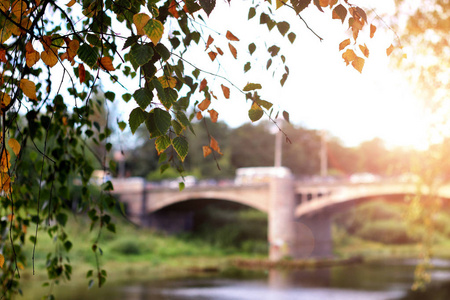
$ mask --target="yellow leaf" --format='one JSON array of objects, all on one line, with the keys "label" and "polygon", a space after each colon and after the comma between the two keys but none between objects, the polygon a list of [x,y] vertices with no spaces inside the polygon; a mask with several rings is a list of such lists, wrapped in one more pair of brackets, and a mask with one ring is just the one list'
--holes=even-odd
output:
[{"label": "yellow leaf", "polygon": [[[2,152],[0,163],[0,172],[4,172],[4,173],[8,172],[10,165],[10,155],[9,153],[5,148]],[[7,174],[1,174],[2,178],[5,179]],[[8,179],[9,181],[9,178]]]},{"label": "yellow leaf", "polygon": [[356,57],[352,62],[352,66],[361,73],[365,63],[365,61],[364,59],[360,57]]},{"label": "yellow leaf", "polygon": [[73,59],[77,54],[79,47],[79,41],[77,40],[72,40],[68,43],[68,47],[67,51],[69,58],[68,56],[69,61],[72,61]]},{"label": "yellow leaf", "polygon": [[112,63],[112,59],[109,57],[101,57],[103,58],[99,59],[98,63],[101,68],[107,71],[114,71],[115,69]]},{"label": "yellow leaf", "polygon": [[198,106],[198,108],[202,111],[206,110],[209,106],[211,103],[212,102],[208,99],[206,99],[202,101]]},{"label": "yellow leaf", "polygon": [[24,267],[22,263],[20,262],[18,262],[17,265],[18,268],[22,270],[24,269]]},{"label": "yellow leaf", "polygon": [[76,2],[76,0],[71,0],[70,2],[65,5],[68,7],[72,7]]},{"label": "yellow leaf", "polygon": [[362,52],[367,59],[369,56],[369,50],[365,44],[363,45],[359,45],[359,47]]},{"label": "yellow leaf", "polygon": [[202,147],[203,149],[203,153],[204,157],[206,157],[212,153],[212,149],[208,146],[204,146]]},{"label": "yellow leaf", "polygon": [[24,15],[26,10],[27,10],[27,5],[24,1],[20,0],[17,0],[12,4],[11,9],[11,13],[18,19],[19,19]]},{"label": "yellow leaf", "polygon": [[339,44],[339,49],[340,51],[347,47],[351,43],[350,39],[347,39],[343,41]]},{"label": "yellow leaf", "polygon": [[40,55],[38,51],[35,51],[31,52],[26,52],[26,63],[29,68],[30,68],[40,60]]},{"label": "yellow leaf", "polygon": [[169,76],[162,76],[158,78],[164,89],[169,87],[174,89],[177,83],[177,82],[176,78]]},{"label": "yellow leaf", "polygon": [[10,104],[11,100],[10,96],[8,94],[1,92],[0,93],[0,109],[2,109],[2,110],[8,106]]},{"label": "yellow leaf", "polygon": [[8,141],[8,144],[11,148],[15,154],[17,156],[19,153],[21,148],[20,144],[16,139],[12,138],[11,137]]},{"label": "yellow leaf", "polygon": [[162,23],[158,20],[154,19],[150,19],[147,23],[143,28],[144,33],[149,37],[155,46],[158,44],[162,37],[164,31],[164,27]]},{"label": "yellow leaf", "polygon": [[41,52],[41,58],[42,60],[47,66],[52,67],[56,65],[58,61],[58,58],[55,51],[57,51],[50,48],[46,50]]},{"label": "yellow leaf", "polygon": [[10,1],[8,0],[0,0],[0,10],[4,11],[2,12],[7,12],[9,10],[10,6]]},{"label": "yellow leaf", "polygon": [[29,99],[33,100],[37,100],[36,91],[36,87],[35,83],[27,79],[21,79],[19,85],[23,92]]},{"label": "yellow leaf", "polygon": [[390,47],[386,49],[386,53],[388,57],[392,52],[394,50],[394,46],[392,44],[389,46]]},{"label": "yellow leaf", "polygon": [[209,110],[208,111],[210,115],[211,121],[214,123],[216,123],[218,119],[218,112],[213,109]]},{"label": "yellow leaf", "polygon": [[353,50],[349,49],[347,49],[346,52],[344,52],[342,56],[347,65],[351,62],[356,59],[357,56],[356,55]]},{"label": "yellow leaf", "polygon": [[284,4],[284,0],[276,0],[276,9],[277,9],[283,6]]},{"label": "yellow leaf", "polygon": [[0,191],[3,191],[9,194],[11,191],[11,184],[9,175],[6,172],[8,171],[0,173]]},{"label": "yellow leaf", "polygon": [[222,155],[220,148],[217,141],[211,136],[210,145],[211,148],[217,152]]},{"label": "yellow leaf", "polygon": [[144,26],[147,24],[150,19],[150,18],[147,14],[143,13],[138,13],[133,16],[133,22],[136,27],[138,36],[139,35],[145,35],[144,31],[143,30]]},{"label": "yellow leaf", "polygon": [[377,27],[375,25],[371,24],[370,27],[370,38],[374,38],[373,37],[376,31]]},{"label": "yellow leaf", "polygon": [[3,255],[4,254],[0,254],[0,268],[4,268],[3,267],[5,261],[5,259]]}]

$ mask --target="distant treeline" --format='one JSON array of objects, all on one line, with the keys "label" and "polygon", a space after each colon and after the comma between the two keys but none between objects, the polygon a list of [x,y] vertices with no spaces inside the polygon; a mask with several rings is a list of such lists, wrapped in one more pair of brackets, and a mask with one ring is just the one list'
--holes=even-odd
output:
[{"label": "distant treeline", "polygon": [[[211,123],[208,119],[194,124],[195,134],[188,134],[189,146],[189,154],[184,164],[185,175],[190,174],[195,176],[199,179],[219,179],[234,178],[236,168],[262,166],[273,166],[274,162],[275,141],[274,126],[270,121],[255,124],[246,124],[236,128],[231,128],[225,123]],[[446,149],[445,144],[435,146],[439,154],[439,158],[427,152],[404,148],[387,149],[381,139],[377,138],[362,143],[356,147],[345,147],[339,139],[328,135],[326,139],[328,174],[332,176],[345,178],[354,173],[366,172],[386,177],[395,176],[423,169],[438,169],[440,173],[450,170],[449,164],[446,160]],[[290,168],[297,177],[306,177],[320,175],[320,154],[322,136],[320,131],[308,129],[299,126],[284,124],[282,128],[291,142],[283,141],[282,146],[282,165]],[[126,156],[125,167],[127,176],[141,176],[153,180],[178,177],[179,173],[174,170],[165,172],[161,175],[159,170],[158,157],[154,147],[154,140],[144,138],[146,142],[129,151]],[[214,137],[218,142],[223,155],[217,154],[203,158],[202,146],[209,145],[209,138],[208,134]],[[138,134],[145,135],[146,133],[138,131]]]}]

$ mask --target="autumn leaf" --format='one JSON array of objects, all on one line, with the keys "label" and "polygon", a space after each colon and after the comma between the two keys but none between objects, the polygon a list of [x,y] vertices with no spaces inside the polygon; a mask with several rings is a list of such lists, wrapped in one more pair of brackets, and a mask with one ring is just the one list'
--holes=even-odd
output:
[{"label": "autumn leaf", "polygon": [[198,108],[202,111],[206,110],[209,106],[211,103],[212,102],[208,99],[204,99],[198,106]]},{"label": "autumn leaf", "polygon": [[196,116],[197,120],[201,120],[203,117],[202,113],[200,111],[196,113]]},{"label": "autumn leaf", "polygon": [[351,62],[356,59],[357,56],[356,55],[353,50],[349,49],[347,49],[346,52],[343,53],[342,56],[347,65]]},{"label": "autumn leaf", "polygon": [[214,61],[217,55],[217,53],[212,51],[210,51],[209,53],[208,51],[209,58],[210,56],[211,61]]},{"label": "autumn leaf", "polygon": [[216,46],[215,47],[217,51],[220,55],[223,55],[225,53],[221,50],[222,49]]},{"label": "autumn leaf", "polygon": [[71,0],[70,2],[65,5],[68,7],[72,7],[76,2],[76,0]]},{"label": "autumn leaf", "polygon": [[370,38],[374,38],[373,37],[376,31],[377,27],[375,25],[371,24],[370,27]]},{"label": "autumn leaf", "polygon": [[0,175],[3,179],[5,177],[2,177],[8,175],[6,174],[2,174],[8,172],[10,165],[10,155],[9,153],[5,148],[2,152],[0,163],[0,172],[4,172],[2,173],[0,173]]},{"label": "autumn leaf", "polygon": [[4,109],[10,104],[11,100],[10,96],[6,93],[0,92],[0,109],[2,110]]},{"label": "autumn leaf", "polygon": [[103,70],[110,71],[114,71],[115,69],[112,63],[112,59],[109,57],[103,57],[99,59],[98,64]]},{"label": "autumn leaf", "polygon": [[68,44],[68,50],[67,48],[68,57],[69,61],[73,61],[73,60],[77,54],[78,50],[80,46],[79,41],[77,40],[70,40]]},{"label": "autumn leaf", "polygon": [[169,6],[169,10],[168,8],[169,13],[171,13],[173,17],[177,19],[179,18],[179,14],[176,8],[177,8],[177,4],[175,0],[172,0]]},{"label": "autumn leaf", "polygon": [[213,109],[209,110],[208,111],[209,115],[210,113],[210,118],[213,123],[216,123],[218,119],[218,112]]},{"label": "autumn leaf", "polygon": [[339,44],[339,49],[340,51],[347,47],[351,43],[350,39],[347,39],[343,41]]},{"label": "autumn leaf", "polygon": [[200,92],[204,90],[206,88],[207,84],[207,80],[205,79],[203,79],[200,84],[199,90]]},{"label": "autumn leaf", "polygon": [[78,74],[80,83],[81,85],[85,80],[85,69],[84,64],[80,63],[82,64],[79,64],[78,70]]},{"label": "autumn leaf", "polygon": [[227,31],[226,36],[227,39],[231,41],[239,41],[239,39],[229,31]]},{"label": "autumn leaf", "polygon": [[340,4],[334,8],[332,12],[332,18],[335,19],[340,19],[342,23],[344,22],[347,14],[347,10],[346,9],[343,5]]},{"label": "autumn leaf", "polygon": [[150,18],[147,14],[143,13],[138,13],[133,16],[133,22],[137,30],[137,34],[140,35],[145,35],[145,33],[143,29],[150,19]]},{"label": "autumn leaf", "polygon": [[387,56],[391,56],[390,55],[394,49],[394,46],[391,44],[386,50],[386,51]]},{"label": "autumn leaf", "polygon": [[202,147],[203,151],[203,156],[206,157],[212,153],[212,149],[208,146],[204,146]]},{"label": "autumn leaf", "polygon": [[31,100],[37,100],[36,91],[36,87],[35,83],[27,79],[21,79],[19,85],[20,89],[22,89],[23,93]]},{"label": "autumn leaf", "polygon": [[359,47],[365,57],[368,58],[369,56],[369,50],[365,44],[363,45],[359,45]]},{"label": "autumn leaf", "polygon": [[6,50],[2,49],[0,49],[0,62],[6,63],[7,62],[6,55]]},{"label": "autumn leaf", "polygon": [[365,61],[364,59],[360,57],[356,57],[352,62],[352,66],[361,73],[365,63]]},{"label": "autumn leaf", "polygon": [[5,259],[3,255],[4,254],[0,254],[0,268],[4,268],[3,267],[5,261]]},{"label": "autumn leaf", "polygon": [[176,78],[169,76],[162,76],[157,79],[162,83],[163,88],[175,88],[177,82]]},{"label": "autumn leaf", "polygon": [[230,89],[227,87],[223,85],[221,85],[222,90],[225,98],[228,99],[230,98]]},{"label": "autumn leaf", "polygon": [[56,54],[53,49],[50,48],[41,52],[41,58],[42,60],[47,66],[52,67],[56,65],[58,61],[58,58]]},{"label": "autumn leaf", "polygon": [[39,52],[34,49],[31,42],[28,42],[26,45],[26,55],[25,53],[26,59],[26,63],[29,68],[30,68],[39,61],[40,57],[40,56]]},{"label": "autumn leaf", "polygon": [[20,144],[16,139],[12,138],[11,137],[8,141],[8,144],[11,148],[15,154],[17,156],[19,153],[21,148]]},{"label": "autumn leaf", "polygon": [[222,155],[223,155],[223,154],[220,149],[218,142],[211,136],[210,145],[210,147],[218,153]]},{"label": "autumn leaf", "polygon": [[234,58],[237,59],[237,51],[235,47],[229,43],[228,44],[229,48]]},{"label": "autumn leaf", "polygon": [[164,31],[164,27],[162,23],[158,20],[154,19],[150,19],[144,27],[143,30],[145,33],[151,40],[155,46],[158,44],[162,37]]},{"label": "autumn leaf", "polygon": [[243,91],[249,91],[257,89],[261,89],[262,88],[261,84],[253,83],[247,83],[247,84],[243,89]]},{"label": "autumn leaf", "polygon": [[214,40],[210,35],[209,35],[206,45],[205,51],[206,50],[207,50]]}]

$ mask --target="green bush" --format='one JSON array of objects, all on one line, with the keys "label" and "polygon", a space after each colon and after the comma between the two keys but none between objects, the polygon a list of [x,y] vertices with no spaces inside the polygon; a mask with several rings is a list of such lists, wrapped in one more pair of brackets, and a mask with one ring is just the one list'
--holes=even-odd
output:
[{"label": "green bush", "polygon": [[355,232],[356,236],[364,239],[383,243],[388,244],[401,244],[412,243],[417,242],[417,238],[410,236],[407,229],[405,222],[400,222],[396,220],[379,220],[381,221],[368,222]]},{"label": "green bush", "polygon": [[127,239],[118,239],[113,242],[112,241],[111,250],[114,252],[124,255],[139,255],[144,252],[143,251],[143,247],[144,245],[135,239],[125,238]]}]

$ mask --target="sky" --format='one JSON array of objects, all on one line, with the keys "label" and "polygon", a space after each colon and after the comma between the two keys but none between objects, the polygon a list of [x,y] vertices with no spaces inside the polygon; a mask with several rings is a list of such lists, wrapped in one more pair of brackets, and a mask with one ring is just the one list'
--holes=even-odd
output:
[{"label": "sky", "polygon": [[[259,24],[259,9],[255,18],[248,20],[248,9],[251,2],[247,0],[228,2],[224,0],[217,0],[216,7],[208,18],[204,13],[202,19],[197,17],[193,25],[202,33],[204,40],[190,50],[184,57],[198,68],[222,76],[217,78],[201,72],[199,79],[206,78],[218,100],[213,100],[211,107],[219,112],[219,120],[224,121],[231,127],[236,127],[249,122],[248,111],[251,103],[245,101],[245,96],[237,89],[233,85],[241,89],[249,82],[260,83],[263,87],[260,93],[263,99],[273,103],[275,110],[285,110],[289,112],[291,123],[311,129],[324,130],[330,135],[338,138],[347,146],[356,146],[362,142],[378,137],[383,139],[388,147],[405,146],[425,149],[427,144],[426,117],[420,100],[414,96],[413,90],[402,73],[391,68],[390,58],[386,56],[386,49],[396,38],[384,22],[369,15],[368,21],[373,22],[378,28],[374,38],[369,40],[368,32],[359,34],[371,52],[361,74],[350,66],[345,65],[338,47],[339,43],[349,37],[349,29],[338,20],[331,20],[331,12],[321,13],[312,4],[301,13],[307,23],[324,41],[320,41],[290,9],[283,7],[276,11],[276,21],[287,20],[290,24],[290,30],[296,33],[296,41],[292,44],[282,37],[275,27],[270,33],[266,26]],[[219,46],[226,54],[211,62],[205,50],[206,39],[210,35],[215,39],[211,47]],[[379,15],[393,13],[393,0],[381,0],[374,3],[366,0]],[[266,61],[270,57],[265,49],[273,44],[281,47],[280,54],[273,59],[272,69],[266,72]],[[231,43],[237,48],[238,58],[234,60],[228,49],[228,41],[224,35],[229,30],[241,40]],[[290,72],[288,79],[282,88],[279,82],[285,69],[279,58],[281,54],[285,55]],[[133,103],[119,108],[122,113],[122,119],[127,121],[129,112],[137,105]],[[137,80],[124,84],[128,89],[122,91],[132,94],[137,87]],[[230,99],[224,99],[221,89],[222,84],[232,89]],[[172,35],[175,26],[169,22],[165,24],[165,37]],[[248,44],[253,42],[258,46],[253,56],[248,52]],[[248,61],[253,66],[248,73],[243,73],[243,66]],[[203,101],[199,98],[194,100]]]},{"label": "sky", "polygon": [[[395,36],[378,20],[373,21],[379,28],[373,39],[365,38],[370,54],[361,74],[351,67],[345,65],[338,48],[339,43],[348,37],[348,29],[337,20],[331,20],[330,15],[320,13],[312,4],[302,14],[310,27],[323,38],[322,42],[297,18],[293,16],[292,10],[285,8],[280,9],[276,12],[288,17],[291,28],[298,36],[292,46],[286,39],[282,39],[276,28],[269,32],[265,26],[259,24],[259,14],[248,22],[248,1],[231,1],[230,5],[224,1],[218,0],[216,8],[207,19],[207,27],[198,26],[207,37],[210,33],[215,39],[214,45],[219,45],[224,52],[228,51],[227,40],[222,36],[228,29],[239,38],[240,42],[232,42],[238,51],[238,59],[231,58],[228,52],[218,62],[210,63],[202,44],[192,57],[192,61],[209,71],[215,72],[228,78],[239,87],[243,88],[247,82],[261,83],[263,87],[261,93],[264,99],[274,103],[276,108],[288,111],[292,123],[312,129],[325,130],[331,135],[339,138],[346,146],[355,146],[364,141],[379,137],[383,139],[388,147],[401,146],[411,146],[424,149],[427,139],[425,117],[421,103],[414,95],[411,88],[403,74],[390,68],[390,61],[385,52],[387,47],[394,42]],[[267,46],[274,44],[280,46],[286,58],[291,73],[283,88],[279,83],[282,73],[271,77],[271,72],[264,71],[268,55],[249,55],[247,45],[253,41],[257,44],[264,40]],[[218,99],[211,106],[219,112],[219,119],[227,122],[230,126],[235,127],[249,121],[247,113],[250,105],[238,91],[232,89],[231,99]],[[384,0],[377,3],[377,14],[392,13],[392,1]],[[215,78],[216,87],[215,94],[220,94],[219,84],[223,84],[231,88],[230,84]],[[242,67],[247,60],[252,64],[252,70],[244,74]]]}]

